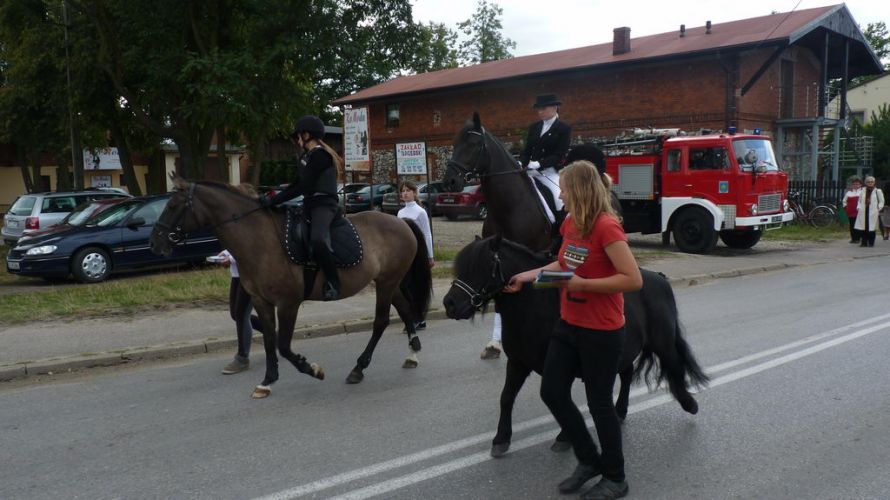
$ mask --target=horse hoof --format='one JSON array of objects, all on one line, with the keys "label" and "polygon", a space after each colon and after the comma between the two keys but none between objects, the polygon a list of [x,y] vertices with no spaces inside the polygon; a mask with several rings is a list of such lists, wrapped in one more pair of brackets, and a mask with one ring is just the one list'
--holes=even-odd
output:
[{"label": "horse hoof", "polygon": [[315,363],[311,363],[310,366],[312,370],[312,376],[320,380],[324,380],[325,376],[325,373],[323,369],[319,365]]},{"label": "horse hoof", "polygon": [[551,451],[559,453],[565,452],[571,449],[572,447],[570,442],[556,440],[550,447]]},{"label": "horse hoof", "polygon": [[419,363],[415,360],[411,359],[405,359],[404,364],[403,362],[402,368],[406,369],[410,369],[417,368],[418,364]]},{"label": "horse hoof", "polygon": [[361,371],[352,370],[345,381],[349,384],[355,384],[359,383],[363,380],[364,376]]},{"label": "horse hoof", "polygon": [[510,448],[510,444],[508,441],[507,443],[493,444],[491,448],[490,455],[494,458],[499,458],[506,454]]},{"label": "horse hoof", "polygon": [[698,413],[699,407],[697,403],[694,399],[690,397],[689,399],[681,402],[682,408],[687,412],[694,415]]},{"label": "horse hoof", "polygon": [[500,357],[501,351],[495,347],[491,346],[486,346],[480,355],[480,358],[484,360],[497,359]]},{"label": "horse hoof", "polygon": [[418,337],[414,336],[409,341],[409,346],[414,352],[418,352],[421,351],[421,343]]},{"label": "horse hoof", "polygon": [[262,399],[268,397],[271,393],[271,387],[268,386],[258,385],[254,390],[250,397],[253,399]]}]

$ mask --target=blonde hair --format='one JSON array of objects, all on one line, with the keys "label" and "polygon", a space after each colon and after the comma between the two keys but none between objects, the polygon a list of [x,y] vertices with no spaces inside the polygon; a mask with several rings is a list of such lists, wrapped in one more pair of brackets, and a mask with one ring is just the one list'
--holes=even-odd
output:
[{"label": "blonde hair", "polygon": [[331,155],[337,174],[337,180],[340,181],[345,179],[344,163],[342,159],[336,151],[330,146],[326,144],[323,140],[319,139],[314,139]]},{"label": "blonde hair", "polygon": [[607,214],[618,217],[611,204],[611,179],[607,176],[601,176],[596,168],[590,161],[580,160],[570,164],[560,172],[560,179],[563,189],[567,210],[571,215],[575,225],[583,237],[587,237],[592,229],[595,222],[601,214]]}]

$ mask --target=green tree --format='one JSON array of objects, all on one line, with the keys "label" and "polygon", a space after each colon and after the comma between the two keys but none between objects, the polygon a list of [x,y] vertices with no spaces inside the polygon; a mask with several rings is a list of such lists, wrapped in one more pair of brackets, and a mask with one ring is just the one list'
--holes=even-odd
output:
[{"label": "green tree", "polygon": [[475,14],[470,18],[458,24],[458,28],[466,38],[460,45],[462,61],[467,64],[475,64],[513,57],[510,50],[515,48],[516,43],[512,40],[503,36],[501,32],[503,28],[501,18],[503,11],[495,2],[490,3],[486,0],[479,0]]},{"label": "green tree", "polygon": [[873,159],[873,165],[876,177],[883,179],[890,179],[890,105],[884,104],[878,108],[877,112],[872,112],[871,119],[868,124],[862,127],[862,131],[863,135],[869,135],[873,137],[874,144]]},{"label": "green tree", "polygon": [[417,33],[416,51],[410,69],[416,73],[421,73],[457,67],[459,63],[459,51],[457,47],[457,33],[449,28],[443,23],[430,22],[426,25],[420,24],[416,25]]}]

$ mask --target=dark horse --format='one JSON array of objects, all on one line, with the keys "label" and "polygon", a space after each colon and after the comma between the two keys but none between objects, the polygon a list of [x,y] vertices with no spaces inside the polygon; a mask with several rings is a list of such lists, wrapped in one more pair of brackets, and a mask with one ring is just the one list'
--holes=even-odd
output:
[{"label": "dark horse", "polygon": [[[449,319],[469,319],[494,298],[503,320],[503,347],[508,359],[506,379],[500,398],[500,419],[491,450],[492,456],[502,456],[509,448],[512,432],[511,416],[515,398],[531,371],[542,373],[550,334],[559,318],[559,294],[557,289],[535,289],[528,285],[515,294],[500,294],[507,281],[517,273],[542,266],[551,260],[540,253],[534,253],[524,246],[496,236],[474,241],[459,252],[454,263],[455,280],[443,300]],[[641,291],[625,293],[626,340],[619,368],[620,388],[615,410],[622,420],[626,417],[631,381],[641,376],[656,385],[666,380],[670,391],[685,411],[694,414],[698,412],[698,404],[688,390],[690,386],[705,386],[708,380],[683,337],[673,290],[667,280],[660,274],[642,269],[643,285]],[[639,355],[639,361],[634,369],[634,361]],[[554,449],[563,448],[556,442]],[[556,441],[564,441],[561,434]]]},{"label": "dark horse", "polygon": [[[205,227],[212,227],[223,247],[229,250],[238,262],[242,285],[248,293],[261,321],[266,357],[266,375],[253,394],[254,398],[267,397],[279,376],[276,349],[300,371],[319,379],[324,379],[324,370],[290,348],[299,306],[305,300],[322,300],[322,280],[317,278],[310,293],[305,296],[303,267],[290,262],[283,245],[283,214],[263,208],[255,197],[246,196],[230,186],[209,182],[190,182],[174,175],[175,192],[161,215],[150,238],[150,246],[153,252],[168,254],[172,245],[181,241],[186,233]],[[390,306],[394,305],[408,332],[411,352],[404,367],[416,366],[416,351],[420,351],[420,341],[415,335],[415,321],[424,317],[431,297],[432,283],[424,237],[416,226],[401,219],[377,212],[366,212],[349,217],[362,241],[363,257],[358,265],[340,270],[342,283],[341,298],[355,295],[373,280],[376,286],[376,306],[371,339],[347,378],[348,383],[357,383],[363,379],[363,370],[369,366],[374,349],[389,321]]]}]

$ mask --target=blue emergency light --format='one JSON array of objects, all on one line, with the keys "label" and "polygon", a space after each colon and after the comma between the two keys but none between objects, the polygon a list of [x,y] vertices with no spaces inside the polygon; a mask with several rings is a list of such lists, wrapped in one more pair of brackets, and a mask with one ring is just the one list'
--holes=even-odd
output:
[{"label": "blue emergency light", "polygon": [[754,135],[761,135],[762,130],[760,129],[762,128],[755,128],[753,132]]}]

